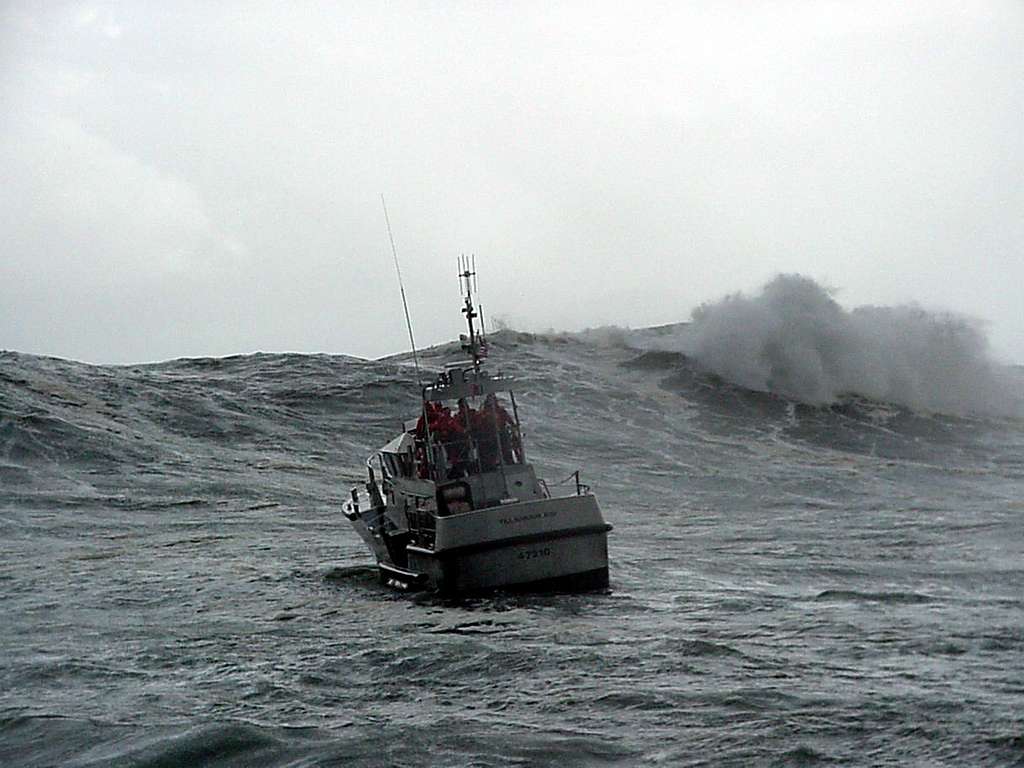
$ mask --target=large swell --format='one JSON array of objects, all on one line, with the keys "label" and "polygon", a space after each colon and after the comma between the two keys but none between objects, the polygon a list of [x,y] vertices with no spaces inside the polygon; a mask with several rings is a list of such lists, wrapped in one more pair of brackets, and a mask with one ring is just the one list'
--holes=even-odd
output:
[{"label": "large swell", "polygon": [[[517,376],[530,456],[552,483],[581,467],[615,529],[610,538],[611,590],[585,595],[498,595],[450,602],[389,592],[377,583],[366,552],[339,512],[368,452],[387,440],[416,407],[415,374],[404,358],[376,361],[334,356],[263,355],[105,368],[14,353],[0,353],[0,596],[0,764],[13,766],[330,765],[1008,765],[1024,763],[1024,425],[994,411],[891,396],[851,384],[849,360],[877,354],[851,348],[849,316],[810,296],[808,312],[833,313],[832,340],[847,357],[814,386],[797,370],[819,341],[804,338],[780,356],[773,382],[733,377],[699,349],[675,347],[676,328],[606,339],[502,333],[492,338],[493,364]],[[949,356],[967,364],[965,376],[987,376],[968,328]],[[422,363],[437,368],[457,351],[448,345],[425,352]],[[706,315],[756,310],[723,305]]]},{"label": "large swell", "polygon": [[1024,416],[1024,399],[1011,371],[991,359],[986,337],[977,322],[952,313],[927,311],[918,306],[864,306],[846,311],[817,282],[799,275],[780,275],[754,295],[735,294],[697,308],[691,324],[678,326],[657,340],[658,348],[686,352],[708,370],[749,389],[776,393],[812,404],[828,404],[850,393],[911,408],[951,414],[982,414]]}]

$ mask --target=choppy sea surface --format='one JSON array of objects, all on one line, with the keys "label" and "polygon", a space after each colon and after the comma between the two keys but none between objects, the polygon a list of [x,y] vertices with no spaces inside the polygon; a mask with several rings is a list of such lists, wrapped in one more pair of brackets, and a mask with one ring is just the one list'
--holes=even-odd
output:
[{"label": "choppy sea surface", "polygon": [[[392,592],[378,584],[370,557],[339,511],[369,452],[389,439],[417,409],[416,375],[407,360],[267,354],[113,368],[8,352],[0,355],[0,766],[286,766],[1024,765],[1024,421],[1010,417],[951,416],[850,397],[817,407],[728,384],[678,353],[645,351],[624,341],[502,333],[492,339],[492,365],[515,375],[530,457],[552,484],[580,467],[610,522],[611,589],[592,594],[495,595],[455,601]],[[449,345],[424,354],[424,366],[436,369],[456,351]]]}]

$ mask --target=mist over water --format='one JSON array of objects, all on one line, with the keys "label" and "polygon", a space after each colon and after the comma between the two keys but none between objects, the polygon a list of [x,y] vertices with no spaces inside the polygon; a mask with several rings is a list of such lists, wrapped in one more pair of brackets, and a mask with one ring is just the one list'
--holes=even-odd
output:
[{"label": "mist over water", "polygon": [[779,275],[755,295],[733,294],[695,309],[691,324],[678,326],[670,333],[647,341],[652,348],[682,352],[694,358],[700,366],[730,382],[752,390],[770,392],[810,404],[829,404],[851,395],[906,406],[915,410],[959,415],[1024,416],[1019,384],[1013,381],[1012,370],[992,360],[984,332],[975,321],[949,312],[931,312],[914,305],[843,308],[824,287],[804,275]]}]

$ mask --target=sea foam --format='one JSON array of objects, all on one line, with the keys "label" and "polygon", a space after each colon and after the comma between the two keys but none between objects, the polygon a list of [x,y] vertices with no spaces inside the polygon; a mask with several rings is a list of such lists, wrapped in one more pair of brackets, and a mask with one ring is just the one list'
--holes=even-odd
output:
[{"label": "sea foam", "polygon": [[932,312],[915,305],[842,307],[825,288],[810,278],[798,275],[779,275],[753,295],[736,293],[695,309],[691,324],[678,326],[672,333],[650,339],[648,347],[684,352],[702,367],[735,384],[755,390],[771,392],[812,404],[829,404],[848,394],[907,406],[913,409],[959,415],[1023,415],[1022,398],[1006,367],[991,359],[986,335],[977,321],[949,312]]}]

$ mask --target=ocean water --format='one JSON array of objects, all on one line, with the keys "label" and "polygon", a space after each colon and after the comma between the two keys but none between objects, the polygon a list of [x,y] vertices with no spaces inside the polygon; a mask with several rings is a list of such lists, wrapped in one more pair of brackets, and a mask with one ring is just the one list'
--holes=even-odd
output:
[{"label": "ocean water", "polygon": [[[847,393],[836,375],[803,399],[796,379],[772,363],[770,380],[730,383],[728,371],[696,363],[664,328],[661,333],[540,336],[505,331],[492,337],[492,365],[514,375],[530,458],[552,484],[580,468],[615,528],[609,539],[611,589],[597,594],[490,595],[453,601],[389,591],[377,582],[371,560],[339,509],[368,456],[417,411],[415,374],[406,358],[372,361],[340,356],[258,355],[103,368],[11,352],[0,354],[0,766],[286,766],[1024,765],[1024,422],[1007,407],[973,409],[968,386],[951,407],[930,408],[926,393],[887,402]],[[456,352],[452,344],[425,352],[422,363],[435,369]]]}]

